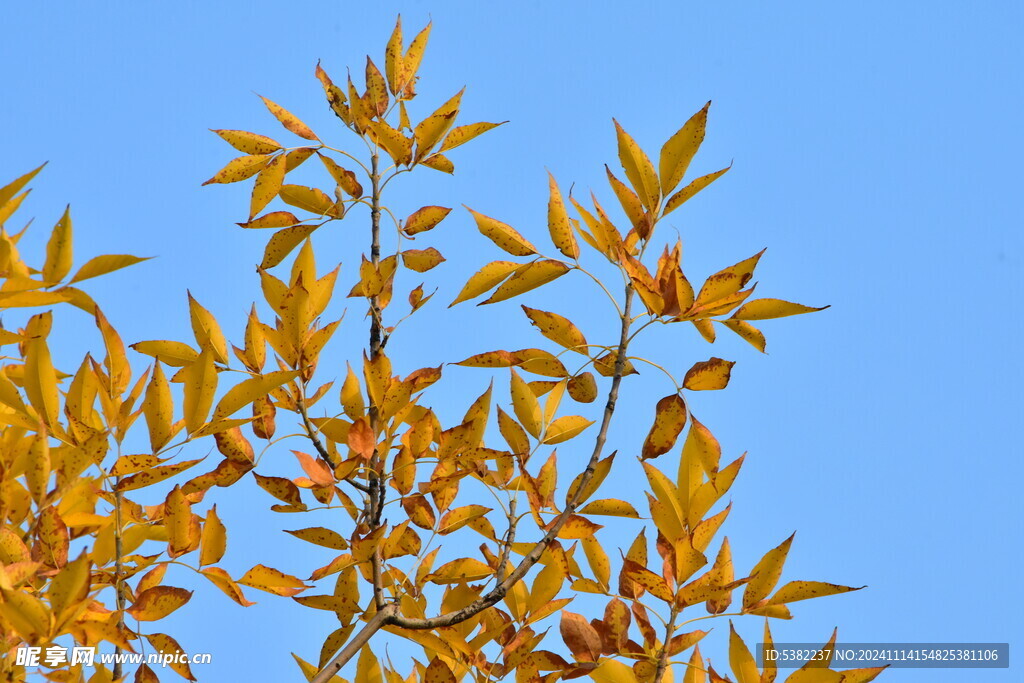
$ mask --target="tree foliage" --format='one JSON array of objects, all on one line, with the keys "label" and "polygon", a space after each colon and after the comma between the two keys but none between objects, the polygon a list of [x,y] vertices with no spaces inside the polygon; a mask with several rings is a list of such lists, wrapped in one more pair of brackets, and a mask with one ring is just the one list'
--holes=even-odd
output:
[{"label": "tree foliage", "polygon": [[[705,134],[709,105],[692,115],[652,159],[616,121],[619,169],[605,172],[622,217],[615,222],[595,195],[581,200],[549,178],[548,245],[479,210],[467,209],[489,256],[450,302],[504,305],[508,317],[523,315],[539,334],[535,348],[485,350],[449,364],[508,373],[478,396],[466,396],[462,419],[448,420],[432,407],[432,386],[448,381],[450,366],[397,368],[387,353],[404,320],[438,309],[430,279],[445,257],[429,242],[432,229],[457,229],[449,208],[427,203],[403,219],[386,202],[404,173],[454,172],[457,148],[501,124],[460,122],[461,90],[416,121],[412,112],[429,25],[406,44],[400,21],[386,46],[381,69],[368,57],[363,82],[334,81],[319,64],[315,72],[331,109],[356,142],[353,151],[321,136],[280,104],[261,98],[289,141],[237,129],[213,131],[239,153],[205,183],[253,182],[240,227],[269,233],[257,276],[264,304],[248,313],[242,338],[229,342],[218,319],[190,294],[186,305],[195,339],[125,342],[87,292],[87,281],[143,260],[129,255],[101,255],[74,269],[71,214],[65,212],[51,232],[43,264],[28,265],[17,251],[22,232],[0,231],[0,308],[37,310],[19,328],[0,330],[7,352],[0,370],[0,631],[4,680],[23,680],[29,672],[11,656],[18,647],[72,643],[129,652],[181,652],[199,645],[161,631],[162,619],[189,606],[192,590],[164,581],[169,566],[190,567],[193,581],[209,582],[244,609],[256,590],[334,614],[338,623],[318,647],[295,658],[308,681],[547,682],[587,676],[598,682],[726,681],[701,655],[699,620],[753,615],[765,618],[762,640],[771,643],[768,619],[789,619],[791,603],[856,589],[817,581],[780,580],[793,537],[770,549],[751,569],[734,568],[728,539],[718,536],[732,506],[721,506],[745,460],[725,458],[712,430],[693,415],[694,392],[726,388],[734,362],[700,355],[680,378],[632,350],[641,334],[681,335],[691,326],[709,343],[724,329],[765,351],[759,321],[822,310],[773,298],[754,298],[754,273],[763,250],[713,274],[696,287],[684,273],[681,243],[660,240],[659,223],[726,172],[688,173]],[[215,506],[218,490],[251,480],[264,491],[272,510],[286,514],[287,533],[320,548],[323,565],[286,573],[271,559],[235,576],[221,567],[230,535]],[[643,367],[665,370],[667,396],[634,396],[651,407],[651,423],[610,448],[609,433],[620,395]],[[582,277],[614,313],[617,335],[601,339],[573,321],[572,303],[543,297],[543,286],[561,277]],[[366,306],[366,322],[347,321],[344,334],[366,336],[365,353],[349,362],[340,387],[317,380],[321,354],[342,328],[331,306],[346,295]],[[55,368],[50,343],[71,330],[54,326],[53,309],[72,306],[92,316],[104,346],[72,368]],[[154,669],[65,663],[37,669],[51,681],[157,681]],[[314,241],[341,221],[366,228],[360,248],[352,237],[347,268],[318,266]],[[645,511],[607,489],[610,477],[635,457],[647,478]],[[761,669],[735,629],[730,626],[729,663],[739,683],[774,681],[774,668]],[[879,670],[831,671],[826,657],[793,673],[786,681],[869,681]],[[0,189],[0,223],[9,226],[38,168]],[[421,655],[397,666],[373,646],[385,634],[407,640]],[[601,523],[611,517],[633,520],[640,533],[621,550]],[[262,459],[290,451],[292,478],[261,473]],[[290,173],[308,164],[323,166],[320,187],[292,182]],[[331,525],[295,528],[302,512],[329,509]],[[602,263],[622,277],[601,280],[593,269]],[[176,663],[175,675],[194,680],[189,664]],[[529,306],[507,301],[538,289]],[[463,395],[466,382],[452,382],[448,394]]]}]

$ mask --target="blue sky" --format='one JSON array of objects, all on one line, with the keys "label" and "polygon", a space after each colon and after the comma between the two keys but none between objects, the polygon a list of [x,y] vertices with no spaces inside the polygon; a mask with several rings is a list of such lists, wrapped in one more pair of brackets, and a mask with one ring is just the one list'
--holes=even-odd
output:
[{"label": "blue sky", "polygon": [[[730,173],[666,221],[683,239],[691,281],[769,247],[758,269],[759,294],[833,307],[821,314],[765,323],[769,355],[727,338],[710,347],[689,329],[651,339],[642,350],[680,372],[713,354],[738,361],[728,391],[694,396],[689,407],[718,435],[728,456],[749,451],[727,527],[738,567],[752,566],[764,551],[798,531],[785,576],[870,586],[859,593],[798,604],[793,622],[774,625],[777,640],[822,642],[836,625],[847,642],[1020,642],[1024,628],[1011,596],[1021,561],[1020,446],[1022,210],[1019,200],[1024,9],[1016,2],[932,3],[524,3],[289,3],[124,3],[8,6],[0,55],[5,147],[0,175],[4,181],[48,160],[24,212],[49,225],[69,201],[75,218],[77,261],[106,252],[159,257],[96,283],[90,290],[126,340],[189,338],[185,288],[216,314],[236,341],[258,284],[253,272],[265,238],[234,228],[249,206],[245,187],[199,187],[232,153],[208,128],[241,129],[285,137],[253,92],[283,104],[323,135],[346,141],[312,76],[318,58],[335,78],[380,55],[399,11],[410,33],[432,17],[435,26],[420,76],[423,109],[468,85],[460,120],[511,122],[454,153],[455,177],[424,172],[401,187],[396,214],[426,204],[467,205],[512,224],[532,239],[545,240],[546,168],[566,187],[593,188],[609,203],[602,164],[615,162],[613,116],[651,153],[710,98],[708,137],[692,168],[705,173],[735,162]],[[331,621],[268,594],[246,611],[204,588],[169,628],[189,650],[213,652],[215,663],[195,670],[202,680],[287,680],[296,676],[289,650],[313,660]],[[395,352],[398,362],[436,364],[493,348],[537,345],[525,319],[509,306],[438,313],[440,322],[411,324]],[[266,513],[267,497],[250,485],[221,503],[230,533],[227,567],[239,574],[257,561],[300,573],[328,560],[274,530],[311,525]],[[434,234],[448,261],[439,270],[440,299],[450,300],[473,270],[500,256],[459,209]],[[648,373],[637,381],[612,439],[637,441],[650,425],[648,398],[669,392]],[[1012,671],[901,670],[885,677],[895,681],[1010,681]],[[341,260],[350,276],[352,226],[317,241],[321,269]],[[58,327],[94,336],[89,319],[71,312]],[[487,386],[484,376],[453,368],[473,397]],[[285,449],[266,468],[277,475],[296,476]],[[581,318],[599,336],[609,320],[588,311]],[[761,624],[752,618],[740,628],[755,643]],[[56,358],[80,358],[83,346],[68,345]],[[39,253],[46,235],[41,229],[25,249]],[[568,308],[577,289],[552,290]],[[357,330],[357,305],[344,323]],[[725,623],[708,640],[726,641]]]}]

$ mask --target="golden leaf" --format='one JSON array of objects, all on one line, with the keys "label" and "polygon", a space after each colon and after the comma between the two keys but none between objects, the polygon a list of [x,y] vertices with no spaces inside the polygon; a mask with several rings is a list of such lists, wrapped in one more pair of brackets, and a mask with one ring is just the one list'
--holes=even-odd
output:
[{"label": "golden leaf", "polygon": [[704,139],[707,115],[711,102],[709,101],[702,109],[691,117],[662,147],[659,163],[659,172],[663,194],[668,194],[672,192],[683,178],[693,158]]},{"label": "golden leaf", "polygon": [[265,165],[268,160],[268,155],[247,155],[232,160],[213,176],[202,184],[205,185],[219,183],[232,183],[244,180],[258,173]]},{"label": "golden leaf", "polygon": [[518,232],[510,226],[466,207],[473,216],[480,232],[491,240],[500,248],[513,255],[520,256],[529,256],[537,253],[536,248]]},{"label": "golden leaf", "polygon": [[193,592],[180,588],[165,586],[156,586],[138,594],[132,606],[125,611],[138,621],[154,621],[164,618],[188,602]]},{"label": "golden leaf", "polygon": [[240,152],[251,155],[269,155],[282,149],[281,145],[269,137],[245,131],[236,130],[210,129]]},{"label": "golden leaf", "polygon": [[272,114],[286,129],[299,136],[312,141],[319,141],[318,137],[300,120],[288,111],[267,98],[260,96],[264,103]]},{"label": "golden leaf", "polygon": [[559,261],[543,259],[531,262],[520,268],[506,281],[498,287],[492,295],[481,304],[489,304],[503,301],[518,295],[537,288],[562,276],[570,270],[569,266]]},{"label": "golden leaf", "polygon": [[645,440],[642,451],[642,458],[645,459],[657,457],[669,451],[675,443],[685,425],[687,417],[687,409],[684,400],[677,393],[660,399],[656,407],[655,421]]},{"label": "golden leaf", "polygon": [[695,363],[685,374],[683,384],[684,388],[692,390],[719,390],[725,388],[729,381],[732,368],[735,362],[713,357],[707,361]]},{"label": "golden leaf", "polygon": [[650,160],[633,139],[624,130],[617,121],[613,120],[617,134],[619,159],[629,181],[648,210],[654,211],[661,199],[661,190],[657,175]]}]

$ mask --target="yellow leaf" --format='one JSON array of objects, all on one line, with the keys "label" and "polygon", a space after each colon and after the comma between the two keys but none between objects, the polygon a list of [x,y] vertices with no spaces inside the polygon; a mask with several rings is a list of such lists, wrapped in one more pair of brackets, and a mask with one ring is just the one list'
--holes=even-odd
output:
[{"label": "yellow leaf", "polygon": [[707,677],[705,666],[699,650],[699,646],[696,645],[687,666],[684,676],[683,683],[706,683]]},{"label": "yellow leaf", "polygon": [[201,536],[195,538],[195,546],[192,537],[193,516],[190,503],[179,486],[175,486],[168,494],[164,506],[165,514],[163,524],[167,534],[168,548],[168,553],[173,559],[191,551],[201,540]]},{"label": "yellow leaf", "polygon": [[161,340],[138,342],[129,346],[136,351],[148,355],[165,364],[177,367],[183,367],[195,362],[200,354],[183,342]]},{"label": "yellow leaf", "polygon": [[569,266],[559,261],[549,260],[536,260],[517,270],[509,279],[499,286],[491,296],[481,304],[489,304],[503,301],[546,284],[562,276],[570,270]]},{"label": "yellow leaf", "polygon": [[252,191],[249,216],[250,220],[266,207],[280,191],[285,175],[285,155],[277,155],[270,161],[266,165],[258,174]]},{"label": "yellow leaf", "polygon": [[729,656],[730,666],[737,679],[737,683],[760,683],[761,679],[754,657],[735,629],[730,620],[730,635]]},{"label": "yellow leaf", "polygon": [[503,261],[493,261],[482,268],[469,279],[456,298],[449,306],[474,298],[493,288],[507,278],[512,272],[521,267],[518,263]]},{"label": "yellow leaf", "polygon": [[425,577],[427,581],[438,584],[459,583],[465,581],[474,581],[488,577],[494,574],[494,569],[480,561],[473,558],[460,558],[444,564],[436,571]]},{"label": "yellow leaf", "polygon": [[297,135],[306,139],[314,141],[319,141],[318,137],[300,120],[281,106],[264,97],[260,96],[264,103],[275,118],[287,129]]},{"label": "yellow leaf", "polygon": [[454,164],[448,158],[443,155],[438,153],[430,156],[423,160],[421,164],[429,168],[450,174],[454,174]]},{"label": "yellow leaf", "polygon": [[665,579],[644,567],[640,564],[627,558],[623,560],[622,573],[630,580],[641,586],[654,596],[666,602],[672,602],[673,594]]},{"label": "yellow leaf", "polygon": [[218,183],[232,183],[244,180],[258,173],[265,165],[268,160],[268,155],[247,155],[232,160],[213,176],[202,184],[204,185]]},{"label": "yellow leaf", "polygon": [[16,632],[27,642],[39,642],[49,634],[51,614],[43,602],[35,596],[21,590],[14,590],[7,588],[0,588],[0,594],[4,598],[0,605],[0,613]]},{"label": "yellow leaf", "polygon": [[185,461],[171,465],[161,466],[146,470],[125,478],[115,487],[117,491],[127,491],[145,487],[163,481],[184,471],[199,463],[202,459]]},{"label": "yellow leaf", "polygon": [[589,503],[580,510],[580,514],[587,514],[602,515],[634,518],[639,519],[640,515],[633,505],[625,501],[614,499],[601,499]]},{"label": "yellow leaf", "polygon": [[450,669],[441,659],[434,657],[425,671],[423,681],[425,683],[457,683],[458,680]]},{"label": "yellow leaf", "polygon": [[155,455],[151,454],[133,454],[122,456],[118,458],[110,469],[109,474],[118,477],[134,473],[157,466],[163,461]]},{"label": "yellow leaf", "polygon": [[645,240],[650,238],[652,227],[652,221],[645,213],[644,208],[638,196],[626,185],[613,174],[609,167],[605,164],[606,174],[612,188],[632,226],[637,230],[637,237]]},{"label": "yellow leaf", "polygon": [[687,417],[687,409],[684,401],[677,393],[660,399],[656,407],[655,421],[645,440],[642,451],[642,458],[645,459],[657,457],[667,452],[672,448],[685,425]]},{"label": "yellow leaf", "polygon": [[450,128],[456,118],[464,88],[442,105],[431,115],[419,123],[414,130],[414,135],[416,142],[416,159],[423,159],[432,148]]},{"label": "yellow leaf", "polygon": [[632,668],[620,661],[608,658],[602,660],[599,666],[589,672],[590,678],[598,683],[638,683],[638,680]]},{"label": "yellow leaf", "polygon": [[691,117],[662,147],[659,163],[659,172],[663,194],[670,194],[684,177],[689,165],[704,139],[707,115],[711,102],[709,101],[702,109]]},{"label": "yellow leaf", "polygon": [[4,205],[12,198],[39,173],[46,164],[46,162],[35,169],[27,173],[0,189],[0,206]]},{"label": "yellow leaf", "polygon": [[230,416],[240,409],[257,399],[270,393],[279,386],[296,378],[300,372],[288,370],[290,371],[274,371],[262,376],[246,379],[230,389],[219,401],[214,412],[214,418],[222,418]]},{"label": "yellow leaf", "polygon": [[91,563],[86,553],[82,553],[77,559],[69,563],[51,580],[46,592],[50,605],[54,615],[60,624],[61,615],[74,609],[76,604],[87,600],[90,587],[90,571]]},{"label": "yellow leaf", "polygon": [[159,452],[169,441],[173,433],[173,403],[169,385],[163,372],[161,364],[157,362],[152,376],[146,391],[142,406],[149,434],[151,447],[154,453]]},{"label": "yellow leaf", "polygon": [[150,645],[159,653],[166,656],[162,661],[166,661],[168,667],[187,680],[192,681],[196,680],[192,674],[189,666],[187,657],[182,657],[184,651],[175,639],[165,634],[156,633],[145,636]]},{"label": "yellow leaf", "polygon": [[119,394],[125,391],[131,379],[131,370],[126,357],[123,343],[120,337],[97,306],[95,310],[95,319],[102,336],[107,353],[105,360],[105,365],[113,391]]},{"label": "yellow leaf", "polygon": [[589,372],[584,372],[576,376],[569,378],[567,386],[568,392],[572,398],[578,402],[585,403],[590,403],[596,400],[598,388],[593,373]]},{"label": "yellow leaf", "polygon": [[765,352],[766,342],[764,334],[754,326],[742,320],[728,319],[719,322],[763,353]]},{"label": "yellow leaf", "polygon": [[533,392],[514,369],[511,372],[511,394],[514,410],[519,421],[532,436],[539,438],[541,430],[541,412],[539,403]]},{"label": "yellow leaf", "polygon": [[811,307],[776,299],[756,299],[741,306],[730,318],[737,320],[759,320],[779,318],[823,310],[830,307],[826,306],[818,308]]},{"label": "yellow leaf", "polygon": [[365,70],[366,92],[365,96],[373,112],[378,116],[382,116],[387,110],[389,100],[387,84],[384,77],[368,55]]},{"label": "yellow leaf", "polygon": [[443,515],[438,526],[438,533],[442,535],[451,533],[482,517],[493,510],[480,505],[468,505],[453,509]]},{"label": "yellow leaf", "polygon": [[188,292],[191,325],[197,342],[201,350],[209,349],[213,354],[215,360],[222,363],[227,363],[227,345],[226,340],[215,317],[206,309]]},{"label": "yellow leaf", "polygon": [[284,211],[274,211],[263,216],[245,223],[236,223],[241,227],[247,229],[265,229],[287,227],[291,227],[300,223],[300,220],[290,212]]},{"label": "yellow leaf", "polygon": [[226,529],[216,513],[216,504],[208,510],[202,530],[199,560],[200,566],[215,564],[223,557],[226,547]]},{"label": "yellow leaf", "polygon": [[659,525],[659,530],[671,543],[684,535],[686,517],[684,516],[682,507],[679,502],[678,490],[665,474],[649,462],[644,462],[643,467],[652,491],[656,499],[670,516],[661,520],[665,523]]},{"label": "yellow leaf", "polygon": [[659,182],[653,166],[648,157],[618,123],[613,119],[617,134],[619,158],[628,180],[633,186],[645,207],[649,210],[654,211],[661,197],[661,192]]},{"label": "yellow leaf", "polygon": [[133,605],[125,611],[138,621],[154,621],[164,618],[188,602],[193,593],[182,588],[163,586],[157,586],[144,591],[137,595]]},{"label": "yellow leaf", "polygon": [[694,390],[719,390],[725,388],[729,381],[732,368],[736,362],[728,361],[713,357],[707,361],[696,363],[688,370],[684,378],[683,386],[687,389]]},{"label": "yellow leaf", "polygon": [[692,181],[680,191],[668,199],[662,212],[662,216],[666,216],[724,174],[732,167],[730,166],[713,173],[702,176]]},{"label": "yellow leaf", "polygon": [[358,198],[363,195],[363,189],[356,177],[355,173],[342,167],[330,157],[318,152],[317,155],[336,183],[351,197]]},{"label": "yellow leaf", "polygon": [[403,262],[407,268],[416,272],[425,272],[435,267],[446,260],[443,256],[435,247],[431,247],[425,250],[407,250],[402,253]]},{"label": "yellow leaf", "polygon": [[43,279],[50,283],[56,283],[63,279],[70,271],[73,261],[72,236],[72,224],[70,216],[70,209],[66,208],[64,213],[52,231],[50,239],[47,244],[46,253],[46,259],[42,271]]},{"label": "yellow leaf", "polygon": [[268,241],[260,267],[265,269],[274,267],[279,264],[302,242],[312,234],[319,226],[315,225],[298,225],[282,229],[274,233]]},{"label": "yellow leaf", "polygon": [[386,46],[385,53],[385,75],[387,79],[391,93],[397,95],[401,90],[404,83],[399,82],[399,76],[402,71],[403,57],[402,53],[403,47],[403,38],[401,22],[401,17],[399,16],[392,34]]},{"label": "yellow leaf", "polygon": [[415,37],[402,59],[397,73],[399,74],[398,80],[406,98],[414,97],[414,87],[417,72],[422,60],[432,26],[432,21]]},{"label": "yellow leaf", "polygon": [[554,176],[549,173],[548,229],[553,243],[564,256],[575,259],[579,257],[579,249],[569,220],[564,201]]},{"label": "yellow leaf", "polygon": [[320,189],[291,184],[286,184],[281,186],[279,193],[280,198],[286,203],[297,208],[308,211],[319,216],[332,214],[336,204]]},{"label": "yellow leaf", "polygon": [[568,349],[586,354],[588,346],[586,339],[580,330],[568,319],[560,315],[531,308],[524,305],[522,308],[533,324],[545,337]]},{"label": "yellow leaf", "polygon": [[557,537],[561,539],[570,540],[582,539],[594,536],[594,534],[604,526],[595,523],[588,519],[579,515],[570,515],[558,533]]},{"label": "yellow leaf", "polygon": [[189,433],[194,432],[205,424],[211,408],[216,390],[218,381],[213,354],[209,348],[205,348],[197,360],[185,369],[184,394],[184,401],[183,405],[185,424]]},{"label": "yellow leaf", "polygon": [[537,253],[536,248],[511,226],[486,216],[466,207],[473,216],[480,232],[491,240],[499,247],[510,254],[518,256],[529,256]]},{"label": "yellow leaf", "polygon": [[102,255],[93,258],[86,262],[76,273],[68,283],[71,284],[108,273],[147,260],[152,257],[139,257],[128,255]]},{"label": "yellow leaf", "polygon": [[273,594],[290,597],[298,594],[308,587],[304,582],[297,578],[272,568],[259,564],[248,570],[242,578],[238,579],[237,583],[255,588]]},{"label": "yellow leaf", "polygon": [[783,566],[794,536],[792,535],[775,548],[767,552],[750,573],[751,578],[745,589],[743,597],[743,610],[747,611],[758,606],[761,601],[765,599],[777,583],[781,575]]},{"label": "yellow leaf", "polygon": [[347,542],[338,532],[322,527],[311,527],[299,530],[286,530],[286,532],[298,538],[322,547],[340,550],[344,550],[349,547]]},{"label": "yellow leaf", "polygon": [[409,215],[402,225],[402,229],[405,234],[411,236],[427,231],[433,228],[437,225],[450,213],[451,209],[439,206],[426,206],[421,208]]},{"label": "yellow leaf", "polygon": [[545,431],[542,443],[548,445],[558,444],[569,440],[577,436],[588,427],[593,424],[593,420],[588,420],[580,416],[563,416],[551,422]]},{"label": "yellow leaf", "polygon": [[208,567],[200,570],[201,574],[234,601],[243,606],[250,606],[256,603],[246,599],[241,590],[231,578],[226,571],[218,567]]},{"label": "yellow leaf", "polygon": [[739,292],[751,279],[755,268],[764,251],[764,249],[753,256],[720,271],[709,277],[705,282],[696,298],[693,309],[703,309],[720,301],[727,300],[733,295]]},{"label": "yellow leaf", "polygon": [[484,133],[501,125],[506,122],[496,123],[481,122],[457,127],[451,130],[439,149],[442,152],[459,146]]},{"label": "yellow leaf", "polygon": [[237,150],[250,155],[265,155],[274,153],[282,149],[281,145],[269,137],[245,131],[236,130],[210,129]]},{"label": "yellow leaf", "polygon": [[865,587],[851,587],[815,581],[791,581],[778,590],[768,601],[767,605],[783,604],[797,601],[860,590]]},{"label": "yellow leaf", "polygon": [[[44,338],[33,338],[25,343],[24,388],[30,403],[46,424],[52,428],[58,425],[60,413],[60,398],[57,380],[57,375],[52,363],[49,349]],[[52,314],[48,312],[42,315],[48,317]]]}]

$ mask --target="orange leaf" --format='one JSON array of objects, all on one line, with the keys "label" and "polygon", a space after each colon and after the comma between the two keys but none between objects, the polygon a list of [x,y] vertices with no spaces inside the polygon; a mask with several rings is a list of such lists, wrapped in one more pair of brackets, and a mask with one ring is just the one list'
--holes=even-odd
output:
[{"label": "orange leaf", "polygon": [[684,378],[683,386],[687,389],[694,390],[719,390],[725,388],[729,381],[734,362],[714,357],[706,361],[696,363],[688,370]]},{"label": "orange leaf", "polygon": [[181,588],[162,586],[158,586],[146,590],[137,595],[133,605],[125,611],[138,621],[154,621],[164,618],[188,602],[192,596],[192,592]]}]

